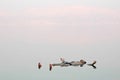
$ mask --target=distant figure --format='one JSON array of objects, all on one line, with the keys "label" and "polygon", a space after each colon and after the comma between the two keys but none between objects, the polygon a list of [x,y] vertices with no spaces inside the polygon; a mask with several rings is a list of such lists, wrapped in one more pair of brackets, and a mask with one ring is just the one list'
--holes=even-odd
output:
[{"label": "distant figure", "polygon": [[88,64],[88,65],[94,67],[92,68],[96,69],[96,66],[93,65],[97,63],[96,62],[95,60],[92,64]]},{"label": "distant figure", "polygon": [[41,63],[38,63],[38,68],[39,70],[42,66]]},{"label": "distant figure", "polygon": [[49,69],[51,72],[52,68],[52,64],[49,64]]},{"label": "distant figure", "polygon": [[86,61],[82,60],[80,60],[80,67],[84,67],[82,66],[87,63]]}]

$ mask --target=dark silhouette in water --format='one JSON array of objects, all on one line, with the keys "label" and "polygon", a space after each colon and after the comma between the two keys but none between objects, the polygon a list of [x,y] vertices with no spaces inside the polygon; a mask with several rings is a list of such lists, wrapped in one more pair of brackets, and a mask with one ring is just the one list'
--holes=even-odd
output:
[{"label": "dark silhouette in water", "polygon": [[38,63],[38,68],[39,70],[42,66],[41,63]]},{"label": "dark silhouette in water", "polygon": [[95,60],[92,64],[88,64],[88,65],[94,67],[92,68],[96,69],[96,66],[93,65],[97,63],[96,62]]}]

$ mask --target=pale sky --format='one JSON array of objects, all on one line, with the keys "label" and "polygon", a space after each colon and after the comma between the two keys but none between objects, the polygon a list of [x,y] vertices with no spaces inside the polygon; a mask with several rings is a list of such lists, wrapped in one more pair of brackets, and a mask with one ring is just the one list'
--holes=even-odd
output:
[{"label": "pale sky", "polygon": [[[0,0],[0,68],[0,80],[49,80],[47,79],[54,80],[59,80],[57,79],[66,80],[81,80],[79,79],[86,80],[120,80],[120,62],[119,64],[120,58],[120,5],[120,1],[116,0],[58,0],[60,1],[54,0]],[[83,68],[79,67],[67,67],[69,68],[54,67],[52,72],[49,71],[49,63],[59,63],[61,57],[65,58],[66,61],[70,61],[83,59],[90,63],[94,60],[98,61],[96,62],[97,69],[95,70],[90,67],[86,65]],[[37,63],[40,61],[43,66],[40,71],[37,68]]]}]

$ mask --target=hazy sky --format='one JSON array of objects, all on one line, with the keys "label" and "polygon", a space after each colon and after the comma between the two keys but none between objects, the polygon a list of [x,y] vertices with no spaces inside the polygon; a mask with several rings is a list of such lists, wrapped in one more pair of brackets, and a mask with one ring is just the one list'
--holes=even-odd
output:
[{"label": "hazy sky", "polygon": [[[60,1],[54,0],[0,0],[0,68],[0,80],[49,80],[47,79],[54,80],[59,80],[57,79],[66,80],[105,80],[120,80],[120,62],[119,64],[120,58],[120,1],[116,0],[58,0]],[[57,63],[61,61],[58,59],[62,57],[66,59],[64,60],[70,61],[83,59],[90,63],[94,60],[98,61],[96,62],[97,69],[95,70],[90,67],[86,65],[82,68],[78,67],[67,67],[69,68],[54,67],[52,72],[49,71],[49,63]],[[37,63],[40,62],[44,65],[39,71],[37,68]]]}]

